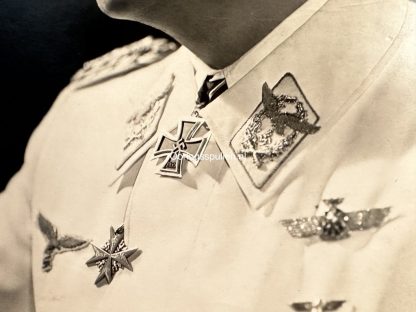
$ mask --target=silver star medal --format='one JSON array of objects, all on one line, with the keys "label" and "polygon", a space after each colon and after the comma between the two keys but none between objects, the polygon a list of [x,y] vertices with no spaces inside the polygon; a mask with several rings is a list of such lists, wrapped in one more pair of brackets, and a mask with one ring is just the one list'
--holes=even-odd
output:
[{"label": "silver star medal", "polygon": [[43,254],[42,269],[45,272],[51,272],[53,265],[53,260],[56,255],[61,253],[80,250],[88,246],[90,242],[86,240],[67,235],[60,237],[58,235],[58,231],[56,227],[40,213],[38,215],[38,224],[42,233],[43,233],[48,242]]},{"label": "silver star medal", "polygon": [[142,252],[136,248],[132,249],[128,249],[124,241],[124,225],[115,230],[112,226],[110,229],[110,240],[101,248],[91,244],[93,248],[95,255],[86,262],[87,266],[98,266],[99,270],[99,274],[94,283],[100,287],[105,280],[109,285],[112,281],[114,276],[120,269],[128,268],[127,269],[133,272],[133,268],[130,262],[134,256],[138,257]]},{"label": "silver star medal", "polygon": [[345,301],[338,300],[332,301],[324,302],[321,300],[317,301],[319,302],[303,302],[295,303],[291,304],[292,309],[295,311],[317,312],[334,311],[336,311],[344,305]]},{"label": "silver star medal", "polygon": [[282,220],[281,223],[287,230],[292,237],[297,238],[308,238],[316,235],[320,237],[321,240],[330,241],[334,241],[344,239],[350,237],[350,231],[361,231],[373,228],[380,227],[383,223],[385,219],[389,214],[391,209],[390,207],[382,208],[375,208],[367,210],[362,210],[346,213],[337,207],[344,202],[344,198],[336,198],[334,199],[322,200],[328,207],[328,208],[323,216],[315,216],[302,218]]},{"label": "silver star medal", "polygon": [[[179,121],[176,131],[176,133],[164,132],[159,137],[154,149],[153,159],[164,158],[156,173],[162,176],[182,178],[183,174],[184,161],[187,160],[197,167],[208,144],[211,136],[211,132],[208,128],[204,119],[199,117],[187,117]],[[193,115],[199,116],[195,111]]]}]

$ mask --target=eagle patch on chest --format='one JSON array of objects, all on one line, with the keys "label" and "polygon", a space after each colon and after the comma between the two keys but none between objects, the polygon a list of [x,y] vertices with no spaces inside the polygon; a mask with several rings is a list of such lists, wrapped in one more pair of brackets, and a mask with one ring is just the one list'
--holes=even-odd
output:
[{"label": "eagle patch on chest", "polygon": [[45,217],[40,213],[38,215],[38,224],[41,231],[47,241],[47,244],[44,251],[42,262],[42,268],[43,272],[50,272],[53,267],[53,260],[56,255],[61,253],[80,250],[86,248],[90,243],[90,241],[77,237],[68,235],[58,236],[58,229]]}]

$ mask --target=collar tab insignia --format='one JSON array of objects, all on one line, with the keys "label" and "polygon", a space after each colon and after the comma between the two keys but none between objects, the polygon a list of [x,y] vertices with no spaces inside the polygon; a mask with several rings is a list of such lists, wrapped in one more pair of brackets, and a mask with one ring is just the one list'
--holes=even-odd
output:
[{"label": "collar tab insignia", "polygon": [[262,188],[264,185],[273,174],[285,161],[306,136],[314,134],[318,132],[320,128],[317,124],[319,120],[319,117],[307,100],[305,96],[293,76],[288,73],[282,78],[273,89],[270,89],[267,83],[264,83],[262,90],[262,101],[249,119],[236,134],[231,142],[231,146],[256,187]]},{"label": "collar tab insignia", "polygon": [[203,118],[193,117],[187,117],[179,121],[175,134],[169,132],[165,132],[161,134],[155,146],[153,157],[152,159],[165,158],[156,173],[168,177],[182,178],[183,174],[184,161],[187,160],[197,167],[206,148],[210,140],[211,134]]},{"label": "collar tab insignia", "polygon": [[126,134],[124,140],[121,158],[118,161],[116,165],[116,169],[119,170],[134,156],[134,158],[139,158],[144,154],[136,152],[148,141],[155,135],[165,107],[173,88],[175,78],[174,74],[170,74],[165,78],[156,89],[152,91],[148,101],[144,104],[140,110],[136,110],[127,120]]},{"label": "collar tab insignia", "polygon": [[121,269],[127,268],[128,270],[133,271],[133,268],[130,261],[135,257],[137,258],[142,252],[136,248],[132,249],[128,249],[124,240],[124,225],[114,230],[113,226],[110,229],[110,238],[102,248],[92,245],[95,255],[86,262],[87,266],[92,266],[96,265],[99,269],[99,274],[95,282],[96,286],[101,286],[104,281],[108,284],[112,282],[114,275]]},{"label": "collar tab insignia", "polygon": [[347,213],[337,207],[342,204],[344,199],[340,198],[323,200],[323,201],[328,207],[323,216],[315,216],[304,218],[282,220],[281,223],[287,230],[292,237],[297,238],[307,238],[315,236],[319,236],[321,240],[328,241],[335,241],[344,239],[350,237],[350,231],[361,231],[379,227],[382,225],[385,219],[389,214],[391,209],[390,207],[356,211]]},{"label": "collar tab insignia", "polygon": [[66,252],[73,251],[81,250],[89,245],[90,241],[84,240],[83,239],[67,235],[59,237],[57,228],[47,219],[40,213],[38,215],[38,224],[42,233],[43,233],[48,242],[44,252],[42,264],[42,270],[45,272],[50,272],[53,267],[53,260],[55,255]]}]

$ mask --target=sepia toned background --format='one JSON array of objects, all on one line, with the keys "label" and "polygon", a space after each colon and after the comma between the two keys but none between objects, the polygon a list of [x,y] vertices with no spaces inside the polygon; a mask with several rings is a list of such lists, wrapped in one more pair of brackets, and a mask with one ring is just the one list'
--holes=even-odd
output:
[{"label": "sepia toned background", "polygon": [[135,41],[147,35],[164,36],[163,34],[141,24],[111,19],[103,14],[98,8],[94,0],[72,0],[58,1],[36,0],[0,0],[0,40],[1,98],[0,126],[1,140],[0,191],[2,191],[10,178],[21,166],[26,144],[33,130],[47,111],[61,89],[68,83],[71,76],[85,62],[119,46]]}]

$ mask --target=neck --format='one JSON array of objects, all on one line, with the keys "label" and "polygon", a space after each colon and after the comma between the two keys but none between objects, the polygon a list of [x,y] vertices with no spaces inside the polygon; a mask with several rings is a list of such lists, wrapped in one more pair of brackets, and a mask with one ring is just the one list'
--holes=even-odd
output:
[{"label": "neck", "polygon": [[[286,18],[307,0],[257,0],[219,1],[199,1],[191,8],[185,4],[172,19],[167,19],[163,25],[155,23],[157,27],[166,32],[188,48],[207,64],[213,68],[220,69],[233,63],[268,34]],[[195,6],[199,6],[196,10]]]}]

